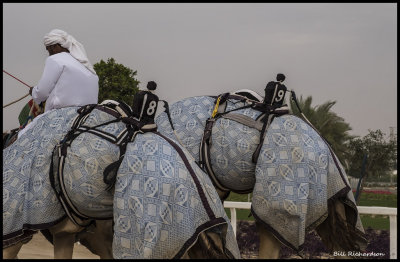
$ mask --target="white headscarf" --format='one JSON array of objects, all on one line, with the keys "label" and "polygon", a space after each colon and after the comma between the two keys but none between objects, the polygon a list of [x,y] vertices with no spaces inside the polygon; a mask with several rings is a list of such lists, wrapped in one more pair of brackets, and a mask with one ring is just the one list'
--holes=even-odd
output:
[{"label": "white headscarf", "polygon": [[70,35],[66,32],[58,29],[54,29],[44,36],[44,45],[47,46],[58,44],[67,49],[68,49],[72,57],[76,59],[86,67],[93,73],[96,74],[96,73],[88,58],[84,48],[82,44],[77,41],[74,37]]}]

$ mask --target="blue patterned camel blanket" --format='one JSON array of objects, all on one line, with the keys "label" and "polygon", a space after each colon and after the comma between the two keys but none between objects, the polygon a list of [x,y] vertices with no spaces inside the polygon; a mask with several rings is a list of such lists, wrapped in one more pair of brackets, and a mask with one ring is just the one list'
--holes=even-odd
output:
[{"label": "blue patterned camel blanket", "polygon": [[[207,175],[198,168],[189,154],[178,146],[153,133],[138,134],[133,142],[129,143],[116,180],[115,192],[105,191],[107,186],[103,181],[103,170],[119,158],[119,150],[117,146],[91,133],[82,133],[71,143],[65,162],[64,171],[66,190],[74,205],[88,216],[102,218],[113,216],[115,221],[113,251],[115,258],[179,258],[196,243],[199,237],[212,233],[219,237],[224,257],[240,258],[239,251],[230,222],[225,213],[221,202]],[[34,125],[13,144],[3,151],[3,248],[30,235],[24,234],[31,229],[36,230],[50,228],[66,216],[49,182],[49,167],[54,146],[61,141],[69,130],[77,114],[77,108],[65,108],[52,111],[31,124]],[[94,109],[85,120],[86,126],[96,126],[116,118],[100,110]],[[124,131],[125,124],[120,122],[103,125],[99,129],[117,137]]]},{"label": "blue patterned camel blanket", "polygon": [[24,231],[36,230],[50,227],[63,219],[65,214],[55,195],[53,190],[50,185],[49,176],[50,157],[54,147],[65,135],[68,131],[76,114],[77,107],[73,107],[59,110],[53,110],[46,113],[31,123],[32,127],[15,142],[10,146],[3,150],[3,247],[10,245],[22,238],[26,238],[30,237],[33,231],[28,234]]},{"label": "blue patterned camel blanket", "polygon": [[[256,219],[263,222],[267,227],[282,243],[295,250],[302,250],[304,241],[305,233],[314,228],[324,221],[328,214],[328,200],[341,196],[345,198],[345,203],[350,209],[355,221],[351,222],[359,234],[363,236],[364,232],[357,210],[354,198],[350,189],[348,179],[342,167],[334,154],[315,130],[298,117],[291,115],[283,115],[274,119],[268,129],[256,165],[252,161],[252,156],[260,141],[260,131],[226,117],[218,118],[212,128],[211,147],[210,151],[212,167],[217,178],[222,185],[235,191],[253,188],[252,213]],[[204,96],[183,99],[170,106],[171,119],[175,129],[174,133],[168,120],[166,112],[161,114],[156,118],[159,131],[172,139],[179,141],[199,162],[199,149],[206,122],[214,108],[215,98]],[[231,113],[241,115],[256,120],[262,113],[251,108],[244,108]],[[234,99],[228,99],[226,112],[246,105]]]},{"label": "blue patterned camel blanket", "polygon": [[[195,243],[201,232],[208,231],[218,232],[219,238],[223,239],[225,258],[239,258],[240,254],[230,221],[226,214],[216,191],[207,175],[195,164],[194,160],[186,150],[167,138],[152,133],[138,134],[133,143],[129,144],[119,170],[115,187],[114,206],[114,229],[113,250],[114,258],[179,258]],[[222,227],[226,227],[227,233],[223,233]]]},{"label": "blue patterned camel blanket", "polygon": [[[3,244],[10,245],[22,238],[30,237],[34,230],[49,228],[59,222],[65,217],[65,213],[56,196],[49,179],[49,172],[52,153],[55,145],[61,141],[70,129],[74,120],[78,115],[77,111],[78,107],[71,107],[51,111],[34,120],[30,125],[32,125],[15,143],[3,150]],[[104,190],[106,186],[102,181],[103,171],[106,166],[119,158],[119,150],[117,146],[90,133],[83,133],[72,143],[65,169],[65,178],[69,195],[73,196],[74,203],[85,211],[88,215],[100,217],[112,217],[112,195]],[[95,108],[86,119],[86,126],[95,126],[115,119],[115,117]],[[116,136],[120,133],[126,125],[121,122],[116,122],[98,128]]]}]

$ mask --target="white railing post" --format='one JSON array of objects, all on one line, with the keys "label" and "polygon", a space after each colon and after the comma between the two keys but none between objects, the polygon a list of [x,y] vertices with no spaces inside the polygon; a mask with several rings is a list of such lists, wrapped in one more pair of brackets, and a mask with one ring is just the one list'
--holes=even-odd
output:
[{"label": "white railing post", "polygon": [[233,229],[233,231],[236,238],[237,226],[236,220],[237,222],[236,213],[236,208],[230,208],[231,216],[231,222]]},{"label": "white railing post", "polygon": [[231,225],[232,225],[235,236],[236,236],[237,228],[237,223],[236,210],[237,208],[242,209],[251,209],[251,202],[238,202],[228,201],[224,201],[224,208],[229,208],[231,213]]},{"label": "white railing post", "polygon": [[[375,207],[359,206],[357,207],[359,214],[368,214],[385,215],[389,215],[390,227],[390,259],[397,259],[397,208],[381,207]],[[224,201],[224,207],[230,209],[231,213],[231,224],[236,237],[237,227],[236,209],[251,209],[251,202],[242,202]]]},{"label": "white railing post", "polygon": [[397,259],[397,220],[397,216],[393,215],[391,215],[389,216],[390,222],[390,259]]}]

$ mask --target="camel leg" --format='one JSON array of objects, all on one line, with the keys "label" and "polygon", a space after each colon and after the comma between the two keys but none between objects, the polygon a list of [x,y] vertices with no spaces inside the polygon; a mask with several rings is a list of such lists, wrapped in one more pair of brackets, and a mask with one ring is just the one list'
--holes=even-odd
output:
[{"label": "camel leg", "polygon": [[281,244],[274,236],[274,235],[267,230],[260,222],[256,222],[257,231],[259,232],[260,238],[259,258],[262,259],[278,259],[280,254]]},{"label": "camel leg", "polygon": [[95,225],[91,225],[84,231],[78,233],[78,238],[81,244],[87,248],[93,253],[100,256],[101,259],[113,259],[112,249],[113,233],[113,220],[97,220]]},{"label": "camel leg", "polygon": [[216,187],[215,188],[216,190],[220,199],[222,202],[223,203],[225,199],[229,196],[230,192],[231,191],[223,191]]},{"label": "camel leg", "polygon": [[[200,233],[194,245],[189,248],[181,258],[184,259],[225,259],[230,258],[224,251],[224,244],[220,234],[212,231],[207,230]],[[221,230],[225,231],[226,235],[227,225]]]},{"label": "camel leg", "polygon": [[3,249],[3,259],[15,259],[19,258],[17,256],[23,244],[22,241],[20,241],[14,245]]},{"label": "camel leg", "polygon": [[183,253],[185,254],[179,259],[191,259],[188,254],[188,252]]},{"label": "camel leg", "polygon": [[[346,221],[345,207],[343,203],[341,201],[337,200],[336,199],[334,206],[335,204],[335,210],[336,210],[339,217],[342,221]],[[346,254],[347,252],[345,253],[343,248],[339,246],[339,245],[335,243],[333,251],[340,251],[341,254]],[[348,259],[352,258],[346,255],[338,255],[340,256],[335,256],[335,258],[340,259]]]},{"label": "camel leg", "polygon": [[[281,244],[273,235],[273,234],[268,231],[261,223],[257,222],[256,223],[258,233],[259,231],[260,239],[259,258],[266,259],[278,259],[280,254]],[[228,197],[229,193],[222,191],[217,188],[216,189],[216,190],[222,202],[225,202],[221,199],[224,199]]]},{"label": "camel leg", "polygon": [[53,235],[54,247],[54,259],[72,259],[73,250],[75,239],[75,235],[76,234],[72,233],[61,232]]},{"label": "camel leg", "polygon": [[55,226],[49,229],[53,236],[54,254],[54,259],[72,259],[73,250],[75,239],[75,234],[79,232],[85,228],[75,225],[68,217]]},{"label": "camel leg", "polygon": [[17,256],[21,249],[23,245],[28,243],[28,242],[32,240],[33,235],[29,237],[24,239],[13,245],[3,249],[3,259],[18,259],[18,256]]},{"label": "camel leg", "polygon": [[[330,249],[332,253],[337,259],[352,258],[346,255],[348,253],[338,244],[341,243],[337,241],[336,237],[333,236],[331,231],[334,226],[338,222],[334,215],[330,211],[328,218],[316,228],[316,230],[322,241],[328,249]],[[334,204],[334,208],[339,219],[346,222],[346,217],[344,204],[340,200],[335,200]]]}]

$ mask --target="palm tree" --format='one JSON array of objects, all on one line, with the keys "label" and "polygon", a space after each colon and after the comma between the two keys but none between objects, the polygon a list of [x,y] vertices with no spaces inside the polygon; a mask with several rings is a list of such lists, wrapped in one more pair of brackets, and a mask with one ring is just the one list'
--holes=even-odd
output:
[{"label": "palm tree", "polygon": [[[338,157],[341,163],[345,163],[346,158],[348,157],[348,153],[347,146],[350,139],[355,137],[347,133],[352,129],[348,123],[346,123],[344,119],[335,113],[330,110],[336,103],[336,101],[330,101],[326,102],[322,105],[312,106],[312,96],[308,96],[304,101],[301,95],[298,101],[299,106],[302,112],[306,117],[318,131],[321,135],[330,145],[332,149]],[[301,117],[300,111],[291,99],[291,108],[294,115]]]}]

